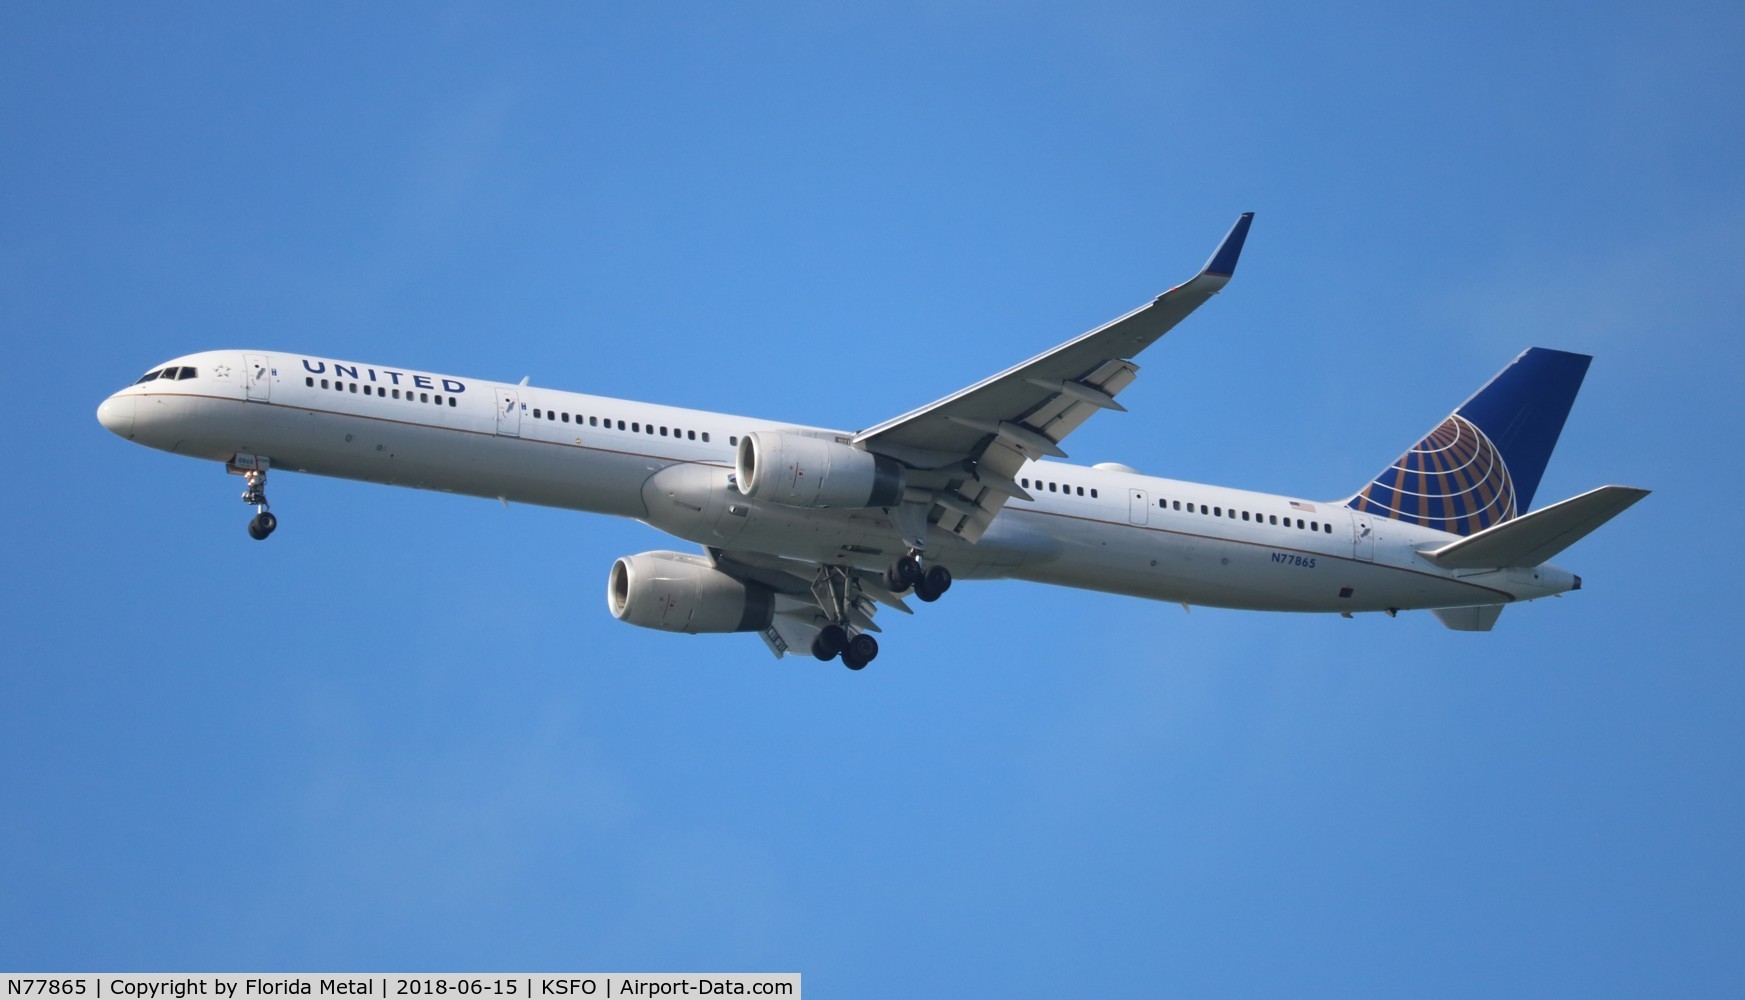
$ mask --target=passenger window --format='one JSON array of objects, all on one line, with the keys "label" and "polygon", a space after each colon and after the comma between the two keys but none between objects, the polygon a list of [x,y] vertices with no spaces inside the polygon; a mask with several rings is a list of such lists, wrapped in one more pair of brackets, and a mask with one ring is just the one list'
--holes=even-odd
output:
[{"label": "passenger window", "polygon": [[313,387],[314,383],[313,377],[306,377],[306,386]]},{"label": "passenger window", "polygon": [[664,426],[660,426],[660,436],[668,436],[668,428]]},{"label": "passenger window", "polygon": [[631,422],[630,428],[632,432],[640,432],[640,426],[639,422]]},{"label": "passenger window", "polygon": [[350,393],[356,394],[359,388],[357,383],[350,383]]},{"label": "passenger window", "polygon": [[1269,524],[1273,525],[1277,525],[1278,519],[1276,515],[1269,515]]},{"label": "passenger window", "polygon": [[541,416],[541,409],[537,407],[533,409],[533,417],[538,420]]},{"label": "passenger window", "polygon": [[645,433],[651,436],[654,435],[656,430],[655,425],[646,425],[645,429]]},{"label": "passenger window", "polygon": [[1029,486],[1029,480],[1026,478],[1022,479],[1020,484],[1022,487],[1027,489]]},{"label": "passenger window", "polygon": [[1250,521],[1250,513],[1244,510],[1241,514],[1241,520],[1246,521]]},{"label": "passenger window", "polygon": [[687,431],[687,439],[693,441],[697,440],[697,433],[693,430],[689,430],[691,431]]},{"label": "passenger window", "polygon": [[1331,523],[1328,523],[1323,526],[1324,530],[1324,533],[1331,534],[1333,530],[1333,527]]},{"label": "passenger window", "polygon": [[709,432],[706,431],[702,433],[702,441],[706,443],[709,442],[710,438]]},{"label": "passenger window", "polygon": [[1095,487],[1091,491],[1091,498],[1098,498],[1098,491]]},{"label": "passenger window", "polygon": [[433,400],[436,405],[443,405],[444,399],[443,395],[437,394],[439,395],[435,395]]},{"label": "passenger window", "polygon": [[447,398],[447,405],[451,408],[456,407],[456,401],[455,397],[451,396]]},{"label": "passenger window", "polygon": [[1085,495],[1084,487],[1080,486],[1075,488],[1076,490],[1076,495],[1081,496],[1081,497]]},{"label": "passenger window", "polygon": [[1309,530],[1319,532],[1319,526],[1318,522],[1314,521],[1310,521],[1309,526]]},{"label": "passenger window", "polygon": [[1182,509],[1181,502],[1178,500],[1173,502],[1173,508],[1178,511]]},{"label": "passenger window", "polygon": [[738,436],[730,436],[730,446],[737,447]]},{"label": "passenger window", "polygon": [[1222,517],[1222,511],[1221,507],[1216,507],[1216,505],[1213,509],[1213,516]]},{"label": "passenger window", "polygon": [[1057,492],[1057,484],[1051,481],[1048,485],[1049,492]]},{"label": "passenger window", "polygon": [[392,390],[392,398],[396,399],[400,399],[400,391],[397,387]]},{"label": "passenger window", "polygon": [[1300,530],[1304,528],[1304,521],[1300,518],[1296,520],[1296,528]]},{"label": "passenger window", "polygon": [[1164,509],[1168,509],[1168,501],[1160,498],[1158,502],[1160,508]]},{"label": "passenger window", "polygon": [[570,415],[568,412],[564,412],[561,416],[561,422],[566,423],[570,423]]},{"label": "passenger window", "polygon": [[429,394],[421,392],[420,395],[420,402],[427,403],[429,402]]}]

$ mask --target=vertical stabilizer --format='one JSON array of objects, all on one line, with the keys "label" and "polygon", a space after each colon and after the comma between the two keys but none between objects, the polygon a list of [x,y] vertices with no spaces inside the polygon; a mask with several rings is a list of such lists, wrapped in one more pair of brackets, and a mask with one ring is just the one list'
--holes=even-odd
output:
[{"label": "vertical stabilizer", "polygon": [[1538,347],[1527,350],[1349,501],[1346,506],[1364,512],[1463,535],[1474,534],[1528,510],[1592,357]]}]

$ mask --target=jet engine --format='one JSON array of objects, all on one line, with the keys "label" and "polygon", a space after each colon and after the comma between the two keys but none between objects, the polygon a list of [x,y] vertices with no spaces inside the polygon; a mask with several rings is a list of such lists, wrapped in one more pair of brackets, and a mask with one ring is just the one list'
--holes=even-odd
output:
[{"label": "jet engine", "polygon": [[790,507],[807,508],[865,508],[894,506],[901,501],[905,484],[903,468],[896,460],[831,440],[783,432],[756,432],[742,436],[736,456],[736,480],[738,491],[747,496]]},{"label": "jet engine", "polygon": [[717,569],[701,556],[665,551],[653,551],[617,559],[610,570],[607,596],[609,609],[615,618],[641,627],[694,634],[758,631],[768,627],[773,619],[774,592],[754,583],[747,583]]}]

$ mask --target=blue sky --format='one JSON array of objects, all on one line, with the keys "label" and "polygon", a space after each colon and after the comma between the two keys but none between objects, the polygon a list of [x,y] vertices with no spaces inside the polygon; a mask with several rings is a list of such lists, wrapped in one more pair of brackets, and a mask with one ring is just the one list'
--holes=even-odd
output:
[{"label": "blue sky", "polygon": [[[21,4],[0,13],[0,308],[15,377],[6,407],[4,666],[0,671],[0,966],[10,969],[799,970],[817,995],[1164,991],[1176,995],[1739,995],[1745,922],[1745,687],[1735,640],[1738,462],[1708,439],[1734,423],[1744,382],[1739,14],[1735,7],[1280,5],[865,5],[167,6]],[[602,595],[614,557],[674,545],[637,523],[289,475],[272,483],[281,530],[265,545],[247,539],[238,481],[216,468],[124,444],[93,420],[101,397],[168,357],[221,346],[292,350],[857,429],[930,401],[1130,309],[1192,273],[1240,211],[1258,212],[1239,276],[1227,291],[1144,356],[1140,382],[1069,442],[1075,461],[1121,460],[1153,474],[1317,497],[1347,495],[1527,345],[1597,356],[1538,496],[1542,504],[1612,481],[1656,493],[1560,559],[1587,581],[1582,593],[1509,610],[1490,635],[1451,634],[1427,614],[1345,619],[1196,610],[1014,583],[971,584],[887,630],[882,658],[866,672],[769,655],[753,637],[673,637],[614,623]]]}]

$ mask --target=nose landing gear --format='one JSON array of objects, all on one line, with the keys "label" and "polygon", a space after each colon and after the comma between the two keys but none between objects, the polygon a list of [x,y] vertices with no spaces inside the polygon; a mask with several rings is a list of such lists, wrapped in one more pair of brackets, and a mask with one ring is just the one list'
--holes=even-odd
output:
[{"label": "nose landing gear", "polygon": [[241,498],[244,503],[254,506],[258,512],[248,523],[247,531],[251,538],[262,541],[272,534],[278,523],[276,516],[270,512],[265,490],[267,475],[267,463],[265,459],[248,456],[239,456],[231,463],[230,471],[244,475],[245,489]]}]

